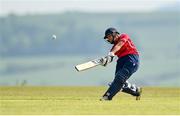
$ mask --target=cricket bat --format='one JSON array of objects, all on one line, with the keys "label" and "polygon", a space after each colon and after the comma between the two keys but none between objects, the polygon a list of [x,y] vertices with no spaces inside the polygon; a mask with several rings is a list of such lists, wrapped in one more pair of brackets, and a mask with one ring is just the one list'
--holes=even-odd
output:
[{"label": "cricket bat", "polygon": [[97,59],[95,59],[81,64],[75,66],[75,69],[80,72],[81,71],[83,71],[97,66],[101,64],[102,64],[101,58]]}]

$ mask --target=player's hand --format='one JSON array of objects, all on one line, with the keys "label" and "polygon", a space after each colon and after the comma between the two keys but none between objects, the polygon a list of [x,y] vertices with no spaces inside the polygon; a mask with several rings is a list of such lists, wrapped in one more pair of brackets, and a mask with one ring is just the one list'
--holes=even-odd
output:
[{"label": "player's hand", "polygon": [[104,57],[103,57],[99,60],[101,61],[101,65],[104,66],[105,66],[106,62],[107,64],[107,59]]},{"label": "player's hand", "polygon": [[114,54],[110,52],[106,57],[101,58],[102,65],[101,63],[102,66],[107,66],[107,64],[112,62],[114,57]]}]

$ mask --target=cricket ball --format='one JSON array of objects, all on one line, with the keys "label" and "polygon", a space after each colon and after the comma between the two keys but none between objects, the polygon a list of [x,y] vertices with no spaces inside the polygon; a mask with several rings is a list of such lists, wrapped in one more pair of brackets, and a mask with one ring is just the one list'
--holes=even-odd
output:
[{"label": "cricket ball", "polygon": [[55,40],[57,38],[56,35],[52,35],[52,39]]}]

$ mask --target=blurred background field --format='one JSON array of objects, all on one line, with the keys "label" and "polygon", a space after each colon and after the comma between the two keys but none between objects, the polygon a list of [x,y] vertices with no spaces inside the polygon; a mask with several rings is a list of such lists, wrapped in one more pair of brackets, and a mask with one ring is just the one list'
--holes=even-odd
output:
[{"label": "blurred background field", "polygon": [[[75,70],[74,66],[79,63],[87,61],[92,58],[84,56],[64,56],[66,57],[60,56],[37,56],[29,57],[19,57],[7,58],[1,65],[1,78],[0,84],[3,85],[22,85],[20,84],[29,85],[53,86],[64,85],[62,86],[69,85],[78,85],[82,86],[89,85],[89,86],[96,85],[107,85],[107,83],[111,82],[114,75],[115,63],[110,64],[107,68],[101,67],[96,67],[87,71],[81,72],[80,73]],[[179,86],[179,70],[177,64],[178,63],[176,59],[164,60],[160,59],[156,59],[156,61],[150,60],[146,60],[141,62],[141,66],[139,70],[130,80],[144,86]],[[97,56],[92,56],[90,57],[94,58]]]},{"label": "blurred background field", "polygon": [[[141,63],[139,70],[130,80],[132,82],[142,86],[174,86],[179,87],[180,83],[180,14],[180,2],[175,0],[169,1],[161,1],[154,3],[150,0],[147,3],[142,1],[130,2],[121,1],[116,3],[120,5],[127,4],[132,5],[140,10],[135,11],[127,5],[127,9],[114,10],[108,12],[108,7],[105,5],[111,2],[105,1],[104,12],[101,6],[98,6],[99,10],[94,6],[94,11],[88,8],[87,4],[92,5],[96,5],[100,2],[88,1],[84,2],[80,0],[74,1],[57,1],[55,0],[50,2],[46,1],[34,2],[36,1],[10,1],[0,0],[1,11],[0,20],[0,85],[5,86],[19,85],[58,86],[93,86],[106,85],[114,79],[115,62],[106,67],[98,67],[79,73],[75,71],[74,66],[77,64],[81,63],[106,55],[111,47],[111,46],[104,42],[103,38],[105,29],[109,27],[116,27],[120,32],[129,34],[136,45],[140,53]],[[68,10],[52,12],[53,8],[46,4],[58,3],[53,7],[58,10],[59,6],[68,6],[68,2],[71,6]],[[38,5],[42,5],[42,8],[49,8],[49,10],[41,11],[31,10],[35,7],[39,8]],[[159,3],[159,6],[148,10],[149,4],[155,5]],[[56,40],[52,40],[52,34],[58,35]],[[116,9],[115,1],[111,3]],[[85,5],[86,10],[80,8],[83,5]],[[26,5],[31,8],[27,11]],[[79,9],[75,6],[81,5]],[[145,7],[142,8],[144,2]]]}]

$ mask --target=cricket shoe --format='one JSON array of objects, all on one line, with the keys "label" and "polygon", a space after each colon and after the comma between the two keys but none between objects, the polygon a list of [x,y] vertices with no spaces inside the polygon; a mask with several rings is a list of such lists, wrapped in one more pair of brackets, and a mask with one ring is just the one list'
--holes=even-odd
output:
[{"label": "cricket shoe", "polygon": [[103,96],[100,100],[101,101],[111,101],[110,98],[109,100],[107,96]]},{"label": "cricket shoe", "polygon": [[142,88],[141,87],[137,87],[136,92],[137,92],[136,99],[136,100],[140,100],[142,92]]}]

